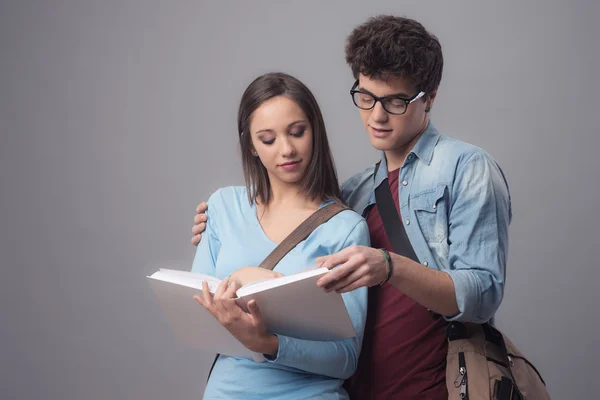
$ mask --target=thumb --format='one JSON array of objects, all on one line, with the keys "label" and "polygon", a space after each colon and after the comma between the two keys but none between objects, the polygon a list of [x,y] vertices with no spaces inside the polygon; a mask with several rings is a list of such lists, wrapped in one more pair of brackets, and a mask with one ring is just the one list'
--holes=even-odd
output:
[{"label": "thumb", "polygon": [[262,321],[263,318],[260,310],[255,300],[250,300],[248,303],[248,309],[254,321]]}]

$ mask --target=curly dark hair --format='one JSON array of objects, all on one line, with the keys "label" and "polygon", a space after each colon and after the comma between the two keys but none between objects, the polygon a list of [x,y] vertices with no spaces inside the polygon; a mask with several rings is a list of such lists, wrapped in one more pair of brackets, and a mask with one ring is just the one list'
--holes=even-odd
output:
[{"label": "curly dark hair", "polygon": [[356,80],[360,74],[376,79],[402,78],[408,77],[417,89],[430,94],[437,89],[441,81],[443,66],[443,59],[441,46],[437,38],[431,34],[418,22],[408,18],[385,15],[380,15],[372,18],[354,29],[347,39],[345,53],[347,62],[350,66]]}]

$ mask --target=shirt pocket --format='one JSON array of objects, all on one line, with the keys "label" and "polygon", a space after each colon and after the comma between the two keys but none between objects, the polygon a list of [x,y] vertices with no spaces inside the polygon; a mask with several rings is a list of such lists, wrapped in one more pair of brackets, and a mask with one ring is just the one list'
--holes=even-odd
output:
[{"label": "shirt pocket", "polygon": [[448,202],[446,197],[447,189],[447,185],[438,185],[435,189],[429,190],[415,194],[410,200],[411,205],[421,232],[428,243],[438,243],[443,241],[447,241],[448,235],[448,229],[447,206]]}]

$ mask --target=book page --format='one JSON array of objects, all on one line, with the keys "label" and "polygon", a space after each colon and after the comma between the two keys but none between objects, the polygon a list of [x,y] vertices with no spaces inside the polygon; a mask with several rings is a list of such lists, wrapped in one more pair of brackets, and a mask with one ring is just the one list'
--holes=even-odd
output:
[{"label": "book page", "polygon": [[310,268],[294,274],[272,279],[257,281],[246,285],[236,291],[237,297],[241,297],[273,288],[285,285],[324,274],[329,271],[327,268]]},{"label": "book page", "polygon": [[165,269],[161,269],[149,277],[155,279],[188,287],[202,290],[202,285],[205,280],[208,284],[210,293],[215,292],[221,280],[213,276],[186,271]]}]

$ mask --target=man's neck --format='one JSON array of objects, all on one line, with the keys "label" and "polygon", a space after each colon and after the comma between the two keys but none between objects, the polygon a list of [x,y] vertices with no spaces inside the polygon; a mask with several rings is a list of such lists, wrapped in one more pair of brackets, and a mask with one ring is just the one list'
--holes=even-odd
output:
[{"label": "man's neck", "polygon": [[407,143],[394,149],[385,152],[385,154],[388,171],[392,171],[401,168],[404,163],[407,156],[412,151],[419,139],[428,127],[429,123],[428,117],[424,122],[422,127],[419,133],[412,139]]}]

